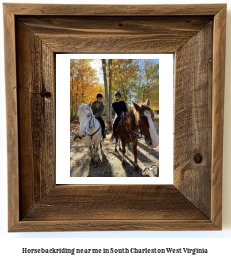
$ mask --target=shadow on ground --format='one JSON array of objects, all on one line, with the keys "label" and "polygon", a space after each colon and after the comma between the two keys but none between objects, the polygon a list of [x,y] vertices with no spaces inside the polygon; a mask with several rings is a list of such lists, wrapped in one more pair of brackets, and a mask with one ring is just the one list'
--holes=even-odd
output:
[{"label": "shadow on ground", "polygon": [[[159,177],[159,145],[156,149],[152,149],[147,146],[143,138],[138,141],[137,152],[137,162],[139,166],[138,172],[134,168],[134,161],[133,148],[129,149],[126,145],[125,161],[125,165],[122,166],[122,151],[115,152],[115,146],[109,142],[110,135],[107,135],[102,145],[103,152],[99,151],[99,156],[100,160],[96,164],[92,164],[90,157],[89,148],[85,147],[84,139],[73,142],[74,136],[70,136],[70,176],[73,177]],[[151,171],[142,172],[148,165],[153,164],[157,166],[156,168],[157,170],[155,173]]]}]

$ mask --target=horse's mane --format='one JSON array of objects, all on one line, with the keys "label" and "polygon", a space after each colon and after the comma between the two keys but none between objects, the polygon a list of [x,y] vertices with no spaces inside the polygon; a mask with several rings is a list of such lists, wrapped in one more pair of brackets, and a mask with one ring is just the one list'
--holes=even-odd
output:
[{"label": "horse's mane", "polygon": [[78,108],[84,110],[86,109],[91,111],[92,112],[91,108],[87,105],[89,104],[81,104],[81,108]]},{"label": "horse's mane", "polygon": [[[153,120],[154,120],[154,115],[153,111],[147,104],[143,103],[144,104],[139,104],[139,105],[141,109],[141,113],[144,113],[145,110],[149,111]],[[133,115],[133,110],[132,110],[128,113],[129,114],[125,116],[125,119],[128,119],[128,122],[126,123],[130,124],[131,123],[134,116]],[[113,133],[112,131],[111,138],[110,136],[109,140],[111,143],[113,139]]]},{"label": "horse's mane", "polygon": [[81,106],[85,107],[83,108],[89,107],[88,104],[83,104],[85,103],[81,104]]},{"label": "horse's mane", "polygon": [[152,119],[154,119],[154,115],[153,111],[148,105],[144,104],[139,104],[139,105],[141,109],[141,113],[144,113],[145,110],[149,111],[151,114]]}]

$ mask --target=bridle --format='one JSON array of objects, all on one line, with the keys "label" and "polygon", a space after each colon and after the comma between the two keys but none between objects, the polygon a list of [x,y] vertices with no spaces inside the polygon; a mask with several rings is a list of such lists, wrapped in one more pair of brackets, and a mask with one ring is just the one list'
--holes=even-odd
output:
[{"label": "bridle", "polygon": [[[136,116],[137,112],[136,109],[134,114],[133,112],[133,118],[135,122],[135,124],[139,126]],[[144,116],[145,116],[144,113],[144,111],[140,116],[140,118]],[[150,111],[146,110],[145,111],[151,115]]]},{"label": "bridle", "polygon": [[[136,132],[132,130],[127,126],[124,116],[123,115],[123,119],[122,117],[124,124],[124,125],[130,136],[130,138],[126,137],[126,136],[123,132],[122,128],[121,127],[121,131],[125,139],[126,138],[127,140],[131,140],[131,141],[133,144],[134,146],[134,142],[133,140],[137,138],[139,139],[143,137],[140,137],[139,133]],[[136,119],[136,112],[134,116],[134,111],[133,114],[132,119],[136,126],[138,126],[139,129],[139,125],[137,120]],[[133,137],[131,137],[131,133],[129,132],[132,132],[136,135]]]},{"label": "bridle", "polygon": [[[91,119],[89,121],[89,127],[90,129],[96,126],[95,125],[94,119],[92,115],[92,112],[91,115]],[[91,120],[92,122],[92,126],[90,126]]]},{"label": "bridle", "polygon": [[[127,138],[123,132],[121,127],[121,131],[123,135],[126,139],[131,140],[131,141],[133,144],[134,146],[134,141],[132,140],[136,138],[140,139],[143,137],[140,137],[139,133],[136,132],[132,130],[126,125],[126,122],[123,116],[123,120],[125,127],[129,133],[130,134],[130,138]],[[135,109],[135,113],[133,109],[133,112],[132,119],[136,126],[138,126],[138,129],[140,129],[140,127],[136,116],[137,112]],[[131,134],[131,133],[129,132],[133,132],[135,135],[132,139]],[[140,116],[140,117],[145,116],[144,113],[144,111]],[[146,111],[146,112],[150,113],[147,111]]]},{"label": "bridle", "polygon": [[99,127],[93,134],[89,134],[87,135],[91,137],[91,141],[92,139],[92,137],[100,130],[101,126],[99,126]]},{"label": "bridle", "polygon": [[[91,111],[91,119],[89,121],[89,127],[91,130],[94,126],[95,129],[95,120],[97,119],[93,118],[93,115]],[[99,123],[99,127],[93,134],[89,134],[87,135],[91,137],[91,141],[93,137],[99,130],[100,130],[101,126]],[[91,122],[92,120],[92,126],[90,126]]]}]

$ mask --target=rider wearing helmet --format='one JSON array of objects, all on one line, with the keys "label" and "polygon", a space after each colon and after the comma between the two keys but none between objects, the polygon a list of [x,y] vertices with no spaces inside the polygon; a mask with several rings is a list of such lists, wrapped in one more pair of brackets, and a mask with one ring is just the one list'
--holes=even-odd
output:
[{"label": "rider wearing helmet", "polygon": [[112,143],[116,143],[116,129],[120,120],[120,118],[121,114],[123,116],[127,114],[128,112],[126,104],[124,101],[120,100],[121,96],[121,92],[120,91],[116,91],[115,93],[115,97],[116,101],[112,104],[113,109],[115,112],[117,116],[114,121],[113,126],[113,135],[114,139],[113,139]]},{"label": "rider wearing helmet", "polygon": [[93,113],[95,117],[100,123],[101,125],[103,138],[106,138],[105,133],[105,123],[101,116],[101,115],[104,110],[104,105],[102,100],[103,98],[102,94],[97,94],[97,99],[94,103],[93,101],[91,108]]}]

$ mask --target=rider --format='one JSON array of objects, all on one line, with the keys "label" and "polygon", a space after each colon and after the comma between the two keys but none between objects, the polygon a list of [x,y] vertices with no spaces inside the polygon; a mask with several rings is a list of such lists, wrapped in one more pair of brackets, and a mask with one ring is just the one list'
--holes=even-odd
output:
[{"label": "rider", "polygon": [[124,101],[120,100],[121,96],[121,92],[120,91],[116,91],[115,93],[115,97],[116,101],[112,104],[113,109],[117,115],[117,116],[114,121],[113,126],[113,136],[114,138],[112,142],[113,143],[115,144],[116,142],[116,129],[118,124],[120,120],[120,116],[122,115],[123,116],[127,114],[128,112],[126,104]]},{"label": "rider", "polygon": [[101,116],[101,115],[104,110],[104,105],[102,100],[103,98],[102,94],[97,94],[97,99],[94,103],[93,101],[91,108],[95,118],[100,122],[102,128],[102,132],[103,138],[106,138],[105,133],[105,123]]}]

